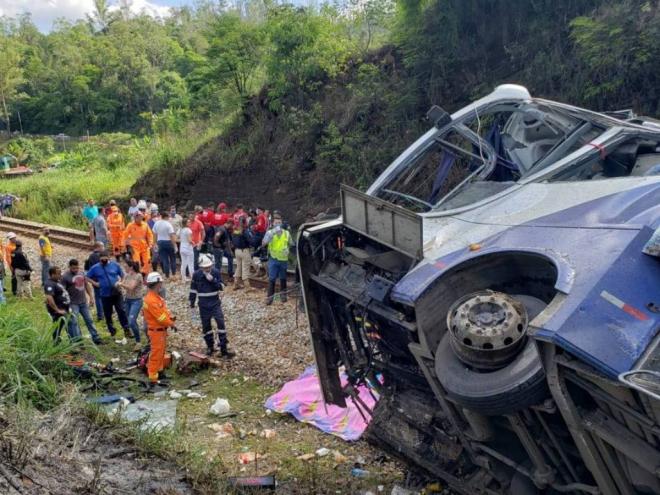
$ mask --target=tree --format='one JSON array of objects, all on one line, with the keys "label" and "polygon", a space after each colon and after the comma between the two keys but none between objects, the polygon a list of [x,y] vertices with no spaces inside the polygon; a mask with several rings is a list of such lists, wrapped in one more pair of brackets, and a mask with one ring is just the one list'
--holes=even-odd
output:
[{"label": "tree", "polygon": [[87,14],[87,19],[93,31],[98,31],[105,32],[110,24],[117,19],[117,12],[112,12],[109,8],[109,4],[107,0],[94,0],[94,10],[92,14]]},{"label": "tree", "polygon": [[209,41],[210,47],[207,55],[212,67],[210,74],[219,82],[224,85],[229,84],[241,99],[247,99],[252,89],[252,85],[259,68],[263,63],[266,45],[266,37],[263,27],[248,21],[243,21],[237,14],[228,13],[219,17],[213,26]]},{"label": "tree", "polygon": [[10,109],[14,101],[18,95],[18,89],[24,80],[23,70],[20,64],[22,60],[21,51],[19,44],[14,37],[4,36],[0,38],[0,101],[7,131],[11,133],[11,126]]}]

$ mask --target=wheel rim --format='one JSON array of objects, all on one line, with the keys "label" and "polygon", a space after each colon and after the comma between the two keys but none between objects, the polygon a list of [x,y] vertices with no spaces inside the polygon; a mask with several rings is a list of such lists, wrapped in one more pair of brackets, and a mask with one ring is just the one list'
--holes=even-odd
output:
[{"label": "wheel rim", "polygon": [[457,357],[466,364],[476,368],[490,370],[498,369],[509,363],[519,352],[526,339],[528,324],[528,315],[524,305],[513,297],[504,293],[491,291],[480,291],[463,296],[453,304],[448,313],[447,321],[450,334],[450,344]]}]

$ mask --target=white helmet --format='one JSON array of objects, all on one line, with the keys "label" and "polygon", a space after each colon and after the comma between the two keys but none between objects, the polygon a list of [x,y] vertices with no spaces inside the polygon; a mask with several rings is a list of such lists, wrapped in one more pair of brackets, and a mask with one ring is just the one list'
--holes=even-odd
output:
[{"label": "white helmet", "polygon": [[145,209],[146,211],[147,205],[145,200],[144,200],[140,200],[137,205],[137,208],[140,209]]},{"label": "white helmet", "polygon": [[13,232],[9,232],[6,236],[7,239],[12,240],[10,239],[15,239],[17,237],[15,233]]},{"label": "white helmet", "polygon": [[200,268],[204,268],[213,266],[214,264],[213,260],[209,256],[205,254],[201,254],[199,258],[198,264]]},{"label": "white helmet", "polygon": [[159,208],[157,204],[153,203],[151,203],[150,208],[151,212],[158,212],[159,210]]},{"label": "white helmet", "polygon": [[163,279],[159,272],[152,272],[147,275],[146,279],[146,283],[149,284],[161,282],[163,281]]}]

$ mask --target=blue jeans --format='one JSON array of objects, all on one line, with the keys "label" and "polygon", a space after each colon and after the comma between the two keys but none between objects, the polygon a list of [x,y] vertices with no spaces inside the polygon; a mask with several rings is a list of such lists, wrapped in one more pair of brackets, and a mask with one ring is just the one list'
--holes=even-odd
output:
[{"label": "blue jeans", "polygon": [[97,321],[101,321],[104,319],[104,315],[102,302],[100,292],[100,288],[94,287],[95,306],[96,310],[97,317]]},{"label": "blue jeans", "polygon": [[81,315],[92,339],[97,344],[100,340],[98,333],[95,327],[92,319],[90,307],[86,302],[82,304],[72,304],[71,307],[73,313],[72,317],[76,322],[79,328],[79,333],[81,333],[79,324],[78,319],[78,315]]},{"label": "blue jeans", "polygon": [[268,266],[269,281],[274,283],[278,279],[282,281],[286,281],[287,275],[288,262],[276,260],[269,257]]},{"label": "blue jeans", "polygon": [[165,241],[158,241],[157,243],[160,260],[163,270],[165,277],[176,274],[176,256],[174,248],[174,244],[169,240]]},{"label": "blue jeans", "polygon": [[42,286],[46,284],[44,283],[48,280],[49,276],[50,260],[50,259],[42,257],[40,258],[41,262],[41,278]]},{"label": "blue jeans", "polygon": [[228,267],[227,272],[230,278],[233,278],[234,274],[234,259],[233,254],[231,250],[225,250],[214,248],[213,253],[215,264],[215,268],[222,272],[222,266],[223,256],[227,258],[228,262]]},{"label": "blue jeans", "polygon": [[127,310],[129,326],[134,336],[136,342],[138,343],[141,341],[140,334],[140,329],[137,322],[139,315],[143,305],[143,300],[138,298],[139,299],[125,299],[125,302]]}]

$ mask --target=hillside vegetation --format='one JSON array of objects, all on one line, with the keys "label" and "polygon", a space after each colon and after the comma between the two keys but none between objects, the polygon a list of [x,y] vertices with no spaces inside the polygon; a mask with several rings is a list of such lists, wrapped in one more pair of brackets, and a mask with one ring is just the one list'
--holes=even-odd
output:
[{"label": "hillside vegetation", "polygon": [[[660,8],[657,0],[426,0],[348,0],[313,8],[251,0],[228,7],[209,1],[174,10],[166,20],[131,15],[127,10],[109,9],[106,1],[96,0],[96,14],[75,24],[59,23],[49,35],[38,33],[28,18],[3,20],[0,41],[0,89],[5,127],[39,132],[76,134],[121,131],[142,135],[182,134],[190,121],[203,122],[202,127],[225,129],[210,140],[183,139],[186,145],[204,143],[199,149],[155,159],[145,168],[128,167],[124,185],[138,178],[132,193],[153,197],[158,202],[200,203],[218,199],[281,208],[295,222],[334,204],[340,181],[363,188],[427,126],[421,118],[432,103],[452,111],[506,81],[524,84],[535,94],[600,110],[626,108],[651,116],[660,114],[660,67],[656,62],[660,53]],[[127,186],[112,192],[125,194]]]}]

